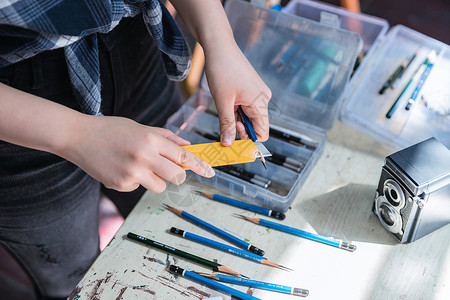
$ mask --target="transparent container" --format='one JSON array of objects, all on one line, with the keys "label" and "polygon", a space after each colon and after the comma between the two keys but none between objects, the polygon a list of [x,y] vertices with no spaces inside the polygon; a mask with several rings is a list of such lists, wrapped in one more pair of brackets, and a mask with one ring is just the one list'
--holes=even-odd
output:
[{"label": "transparent container", "polygon": [[[402,149],[432,137],[437,139],[448,148],[450,148],[450,46],[401,25],[397,25],[392,28],[376,50],[373,63],[361,68],[357,84],[352,90],[343,106],[340,118],[342,122],[368,135],[382,143],[397,149]],[[385,116],[415,72],[433,49],[437,53],[437,59],[416,100],[409,110],[404,109],[414,89],[414,85],[402,98],[398,107],[389,119]],[[379,94],[379,90],[390,76],[401,63],[413,56],[420,46],[420,51],[393,89],[388,88],[383,94]]]},{"label": "transparent container", "polygon": [[[352,76],[351,81],[358,75],[358,69],[366,64],[370,64],[371,58],[374,52],[373,50],[382,39],[389,28],[389,24],[386,20],[373,16],[361,13],[357,13],[349,11],[343,8],[317,1],[305,0],[291,0],[282,11],[287,14],[291,14],[319,22],[325,18],[329,20],[330,26],[334,26],[357,33],[363,38],[363,46],[356,62]],[[336,18],[330,18],[329,15],[330,15]],[[331,23],[335,20],[335,24]]]},{"label": "transparent container", "polygon": [[[449,46],[411,29],[401,25],[395,26],[389,30],[388,21],[376,17],[364,14],[351,12],[345,9],[317,1],[305,0],[291,0],[282,12],[318,21],[327,19],[330,26],[336,26],[360,34],[363,40],[363,47],[358,59],[360,63],[351,78],[343,98],[343,103],[339,118],[345,124],[368,135],[381,143],[397,149],[402,149],[434,136],[443,144],[450,148],[450,87],[448,83],[450,79],[450,59]],[[411,92],[406,93],[401,105],[395,112],[391,118],[386,118],[386,114],[418,67],[431,50],[435,50],[438,55],[438,59],[423,87],[412,109],[408,111],[404,109]],[[414,53],[420,45],[422,47],[418,56],[408,68],[396,85],[394,89],[388,89],[381,96],[378,92],[384,83],[400,64]]]},{"label": "transparent container", "polygon": [[[337,116],[345,89],[351,75],[356,58],[362,47],[362,40],[359,34],[326,25],[307,19],[282,13],[256,6],[250,3],[238,0],[228,0],[225,8],[237,43],[253,66],[272,91],[272,99],[269,103],[269,116],[272,133],[278,130],[264,144],[275,156],[285,158],[284,164],[279,161],[268,161],[268,171],[258,162],[233,166],[242,174],[247,174],[247,180],[230,175],[230,169],[216,169],[216,177],[209,179],[194,175],[199,181],[239,198],[271,209],[285,212],[297,195],[301,187],[320,156],[326,139],[326,130],[331,128]],[[203,81],[199,90],[168,120],[166,127],[194,143],[211,142],[219,131],[219,125],[212,98],[207,88],[207,84]],[[302,140],[301,143],[286,140],[282,136],[287,134]],[[205,139],[204,132],[212,135]],[[291,168],[295,164],[299,168]],[[267,184],[261,184],[264,180]]]}]

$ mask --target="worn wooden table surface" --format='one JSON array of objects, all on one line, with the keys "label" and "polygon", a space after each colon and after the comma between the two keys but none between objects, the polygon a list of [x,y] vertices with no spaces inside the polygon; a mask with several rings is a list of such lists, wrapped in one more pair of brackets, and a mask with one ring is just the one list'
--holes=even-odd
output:
[{"label": "worn wooden table surface", "polygon": [[[230,296],[216,291],[183,277],[176,277],[167,271],[166,264],[171,263],[190,270],[212,272],[204,267],[131,241],[124,237],[130,231],[206,258],[213,259],[254,279],[307,289],[311,292],[306,299],[404,299],[425,300],[450,299],[450,226],[446,226],[411,244],[399,245],[382,226],[371,210],[374,196],[384,158],[393,151],[338,123],[329,133],[324,152],[293,203],[284,223],[305,230],[353,242],[359,248],[353,253],[272,230],[232,217],[232,213],[242,213],[251,216],[255,214],[193,195],[192,190],[197,187],[209,192],[215,191],[191,180],[180,187],[170,186],[166,192],[158,195],[148,192],[137,205],[109,245],[101,254],[71,295],[71,299],[199,299],[218,296],[228,300]],[[175,206],[202,218],[264,249],[268,258],[296,270],[292,273],[276,269],[237,257],[170,234],[167,230],[173,226],[221,241],[220,239],[164,209],[161,202]],[[242,286],[232,286],[256,297],[264,299],[292,299],[297,297],[261,290],[250,289]]]}]

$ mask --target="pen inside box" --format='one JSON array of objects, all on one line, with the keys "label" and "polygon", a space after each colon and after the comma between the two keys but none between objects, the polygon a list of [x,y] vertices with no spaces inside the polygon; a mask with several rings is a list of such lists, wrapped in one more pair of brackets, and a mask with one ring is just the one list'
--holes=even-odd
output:
[{"label": "pen inside box", "polygon": [[236,165],[219,167],[215,168],[217,170],[235,178],[239,179],[247,184],[267,190],[280,196],[287,196],[299,175],[292,171],[274,165],[270,165],[271,171],[267,172],[261,164],[238,164]]}]

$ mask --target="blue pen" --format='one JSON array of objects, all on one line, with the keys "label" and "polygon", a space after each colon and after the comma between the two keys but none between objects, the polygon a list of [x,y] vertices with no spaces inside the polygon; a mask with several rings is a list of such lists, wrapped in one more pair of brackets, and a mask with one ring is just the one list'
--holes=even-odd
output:
[{"label": "blue pen", "polygon": [[342,240],[338,240],[334,238],[308,232],[295,228],[277,223],[262,219],[258,218],[252,218],[237,214],[234,214],[241,218],[257,224],[289,233],[295,235],[318,242],[353,252],[356,250],[356,246],[347,242],[343,242]]},{"label": "blue pen", "polygon": [[292,287],[276,284],[259,281],[254,280],[250,279],[241,278],[220,274],[209,274],[199,273],[199,275],[219,281],[234,284],[246,286],[263,289],[271,291],[289,294],[306,297],[309,293],[309,291],[305,289]]},{"label": "blue pen", "polygon": [[171,227],[170,232],[181,236],[187,239],[209,246],[241,257],[263,264],[278,268],[292,271],[292,269],[283,266],[271,261],[266,258],[244,250],[221,243],[186,231],[173,227]]},{"label": "blue pen", "polygon": [[284,220],[285,218],[285,214],[258,206],[254,205],[234,199],[217,194],[206,193],[204,192],[198,191],[194,191],[198,194],[200,194],[210,199],[227,204],[242,208],[251,211],[264,215],[272,217],[280,220]]},{"label": "blue pen", "polygon": [[264,255],[264,251],[251,244],[244,241],[228,233],[223,230],[200,219],[186,212],[164,204],[166,207],[168,209],[174,213],[184,218],[205,229],[212,232],[217,235],[227,240],[236,245],[252,252],[258,255],[262,256]]},{"label": "blue pen", "polygon": [[[258,140],[255,132],[249,118],[248,117],[244,112],[241,106],[238,106],[238,107],[237,111],[242,122],[245,128],[247,134],[252,141],[256,143]],[[263,155],[261,151],[258,146],[258,150],[260,157],[260,159],[266,170],[267,168],[266,163]]]},{"label": "blue pen", "polygon": [[203,284],[234,296],[244,300],[256,300],[260,299],[253,296],[240,291],[219,283],[212,280],[199,275],[193,272],[185,270],[179,267],[174,265],[170,265],[169,268],[170,271],[178,275],[186,277]]},{"label": "blue pen", "polygon": [[429,55],[427,59],[428,60],[428,64],[419,81],[405,108],[407,110],[411,109],[410,108],[416,100],[419,93],[422,88],[434,65],[434,61],[436,56],[436,52],[433,50]]}]

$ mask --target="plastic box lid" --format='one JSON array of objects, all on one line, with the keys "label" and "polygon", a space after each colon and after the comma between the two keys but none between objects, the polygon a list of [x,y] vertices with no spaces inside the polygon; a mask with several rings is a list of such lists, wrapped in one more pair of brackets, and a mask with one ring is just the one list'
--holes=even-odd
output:
[{"label": "plastic box lid", "polygon": [[[339,28],[351,31],[359,34],[363,40],[363,46],[359,58],[362,62],[364,64],[369,61],[372,56],[373,51],[376,46],[382,39],[388,30],[389,28],[389,24],[386,20],[373,16],[361,13],[356,13],[340,7],[316,1],[306,0],[291,0],[282,10],[284,13],[291,14],[317,21],[320,21],[324,16],[324,14],[330,14],[335,17],[337,24]],[[351,81],[358,75],[359,67],[352,76]]]},{"label": "plastic box lid", "polygon": [[326,130],[331,128],[337,116],[342,96],[351,74],[357,56],[362,46],[362,39],[358,34],[345,30],[328,26],[305,18],[287,14],[257,6],[240,0],[230,0],[226,2],[225,8],[237,43],[255,69],[272,91],[272,99],[269,103],[269,117],[278,124],[303,123],[307,126]]}]

